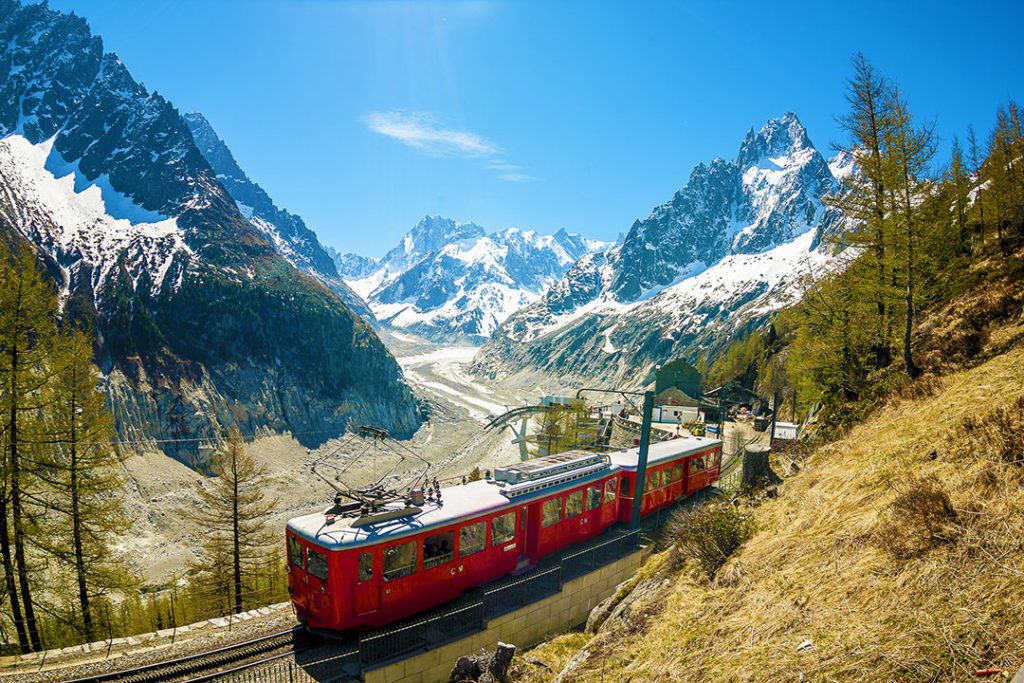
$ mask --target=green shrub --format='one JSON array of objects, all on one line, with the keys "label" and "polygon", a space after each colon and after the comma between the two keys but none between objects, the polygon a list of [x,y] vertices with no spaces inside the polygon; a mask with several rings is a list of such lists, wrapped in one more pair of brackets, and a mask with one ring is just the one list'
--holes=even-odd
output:
[{"label": "green shrub", "polygon": [[751,517],[729,502],[721,502],[701,506],[682,513],[673,524],[671,535],[675,540],[674,560],[681,566],[692,559],[697,573],[710,580],[729,558],[754,532],[754,523]]}]

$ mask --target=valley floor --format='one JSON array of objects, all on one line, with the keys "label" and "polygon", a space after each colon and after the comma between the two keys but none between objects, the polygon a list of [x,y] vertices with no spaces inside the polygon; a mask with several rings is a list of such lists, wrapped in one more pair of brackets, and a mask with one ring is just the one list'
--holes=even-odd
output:
[{"label": "valley floor", "polygon": [[[483,431],[482,426],[489,415],[504,412],[507,406],[537,402],[541,393],[515,390],[471,377],[465,370],[477,348],[472,346],[443,346],[403,333],[381,334],[396,357],[417,395],[431,404],[431,417],[406,445],[431,462],[431,475],[440,479],[468,474],[476,466],[487,469],[519,458],[517,448],[511,444],[511,434],[505,430]],[[130,456],[124,463],[130,482],[127,507],[136,524],[136,533],[122,548],[133,557],[148,584],[162,584],[184,575],[199,546],[199,536],[186,515],[198,502],[197,490],[202,478],[186,466],[158,451]],[[251,454],[267,468],[273,484],[264,494],[278,500],[272,526],[281,529],[289,518],[327,506],[334,495],[330,487],[310,472],[309,465],[320,456],[340,457],[359,454],[368,446],[368,441],[335,439],[310,452],[287,434],[259,438],[249,446]],[[360,458],[347,474],[348,482],[365,482],[389,469],[396,459],[389,450],[371,448],[372,457]],[[399,477],[416,469],[415,463],[401,464],[396,473]]]}]

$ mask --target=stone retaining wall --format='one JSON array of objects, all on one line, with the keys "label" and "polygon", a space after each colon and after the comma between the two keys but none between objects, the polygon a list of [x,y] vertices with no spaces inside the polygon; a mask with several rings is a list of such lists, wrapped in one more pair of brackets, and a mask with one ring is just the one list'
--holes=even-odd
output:
[{"label": "stone retaining wall", "polygon": [[486,629],[421,654],[411,656],[401,661],[365,672],[365,683],[433,683],[446,681],[455,662],[461,656],[473,653],[481,648],[494,648],[499,641],[514,644],[521,649],[535,645],[552,635],[584,623],[592,609],[600,602],[614,593],[616,587],[635,573],[649,553],[643,549],[585,575],[565,583],[559,593],[489,621]]}]

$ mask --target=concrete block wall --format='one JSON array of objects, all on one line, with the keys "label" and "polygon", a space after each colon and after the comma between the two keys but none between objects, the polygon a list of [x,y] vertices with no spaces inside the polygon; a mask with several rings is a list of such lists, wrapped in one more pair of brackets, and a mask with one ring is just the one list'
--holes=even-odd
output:
[{"label": "concrete block wall", "polygon": [[647,550],[640,550],[590,573],[565,583],[560,592],[515,611],[490,620],[486,629],[421,654],[411,656],[399,662],[365,672],[365,683],[433,683],[447,681],[450,671],[460,656],[471,654],[482,648],[494,648],[498,642],[512,643],[521,648],[533,646],[552,635],[584,623],[592,609],[603,600],[613,594],[617,586],[635,573],[647,555]]}]

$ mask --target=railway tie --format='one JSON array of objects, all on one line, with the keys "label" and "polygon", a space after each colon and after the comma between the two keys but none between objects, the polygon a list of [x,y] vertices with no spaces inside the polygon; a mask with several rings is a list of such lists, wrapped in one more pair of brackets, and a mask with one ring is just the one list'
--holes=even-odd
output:
[{"label": "railway tie", "polygon": [[[226,668],[233,670],[247,668],[293,654],[311,646],[299,640],[305,632],[301,626],[284,631],[204,652],[127,669],[93,675],[72,680],[66,683],[103,683],[115,681],[126,683],[150,683],[182,680],[211,680],[224,673]],[[289,647],[289,651],[251,662],[245,661],[283,647]],[[231,668],[234,663],[240,665]]]}]

